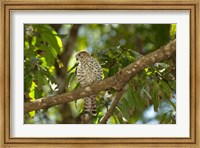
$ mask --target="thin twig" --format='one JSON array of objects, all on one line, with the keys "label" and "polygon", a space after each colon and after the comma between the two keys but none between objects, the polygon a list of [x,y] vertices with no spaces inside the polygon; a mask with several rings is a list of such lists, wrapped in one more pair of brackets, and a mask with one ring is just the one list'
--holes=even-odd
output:
[{"label": "thin twig", "polygon": [[113,113],[115,109],[123,94],[123,89],[121,89],[121,90],[117,92],[116,96],[111,106],[106,114],[100,122],[100,124],[106,124],[107,121]]}]

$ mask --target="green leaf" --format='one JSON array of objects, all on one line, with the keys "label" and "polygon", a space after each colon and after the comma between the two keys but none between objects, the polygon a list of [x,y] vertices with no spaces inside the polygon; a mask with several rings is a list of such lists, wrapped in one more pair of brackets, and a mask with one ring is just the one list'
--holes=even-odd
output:
[{"label": "green leaf", "polygon": [[168,111],[168,112],[163,114],[161,119],[160,124],[175,124],[176,122],[175,118],[174,120],[173,111],[172,110]]},{"label": "green leaf", "polygon": [[34,51],[34,47],[30,46],[29,48],[24,51],[24,54],[25,58],[31,59],[31,58],[36,56],[36,53]]},{"label": "green leaf", "polygon": [[[29,96],[31,99],[31,101],[35,101],[35,90],[36,84],[32,81],[30,90],[29,95]],[[35,111],[31,111],[30,113],[29,111],[29,115],[32,117],[36,116],[35,115]]]},{"label": "green leaf", "polygon": [[162,90],[168,98],[169,99],[170,99],[172,95],[171,96],[172,92],[171,89],[167,83],[165,81],[161,80],[160,83],[161,88],[162,86]]},{"label": "green leaf", "polygon": [[28,49],[29,47],[29,42],[27,41],[25,41],[24,45],[25,49]]},{"label": "green leaf", "polygon": [[67,86],[70,87],[70,84],[72,80],[75,76],[75,72],[72,72],[68,74],[66,81]]},{"label": "green leaf", "polygon": [[176,34],[176,24],[171,24],[170,33],[171,40],[172,39],[174,39]]},{"label": "green leaf", "polygon": [[153,91],[152,89],[152,95],[151,95],[153,100],[154,110],[156,113],[158,111],[159,103],[159,97],[158,99],[159,93],[159,89],[158,85],[156,81],[154,81],[153,84],[153,89],[152,87]]},{"label": "green leaf", "polygon": [[61,38],[59,36],[55,35],[56,40],[58,45],[60,49],[63,47]]},{"label": "green leaf", "polygon": [[44,69],[48,68],[49,64],[47,64],[47,62],[45,58],[46,57],[41,57],[40,59],[42,62],[41,67]]},{"label": "green leaf", "polygon": [[123,114],[126,119],[129,119],[130,117],[129,113],[131,112],[129,112],[130,108],[128,101],[124,98],[122,98],[122,108],[121,109]]},{"label": "green leaf", "polygon": [[140,97],[143,98],[145,101],[147,106],[149,107],[150,100],[152,100],[152,98],[149,92],[150,90],[149,85],[147,84],[142,88],[143,96]]},{"label": "green leaf", "polygon": [[55,49],[57,53],[60,53],[61,47],[62,49],[61,41],[57,39],[60,37],[57,37],[51,33],[47,32],[43,32],[45,33],[41,33],[41,36],[44,41],[48,42],[49,46]]},{"label": "green leaf", "polygon": [[115,121],[111,121],[115,124],[116,124],[120,123],[119,118],[118,120],[117,116],[113,115],[112,117],[111,115],[111,120],[113,120]]},{"label": "green leaf", "polygon": [[108,77],[112,76],[116,73],[118,72],[118,68],[116,67],[114,67],[110,69],[108,75]]},{"label": "green leaf", "polygon": [[54,75],[50,75],[52,74],[47,71],[42,71],[42,72],[49,80],[48,81],[52,82],[50,83],[55,83],[56,84],[55,76]]},{"label": "green leaf", "polygon": [[53,65],[54,65],[55,61],[54,57],[51,51],[52,50],[46,50],[44,56],[46,60],[47,64],[49,67]]},{"label": "green leaf", "polygon": [[174,101],[173,103],[171,99],[168,99],[169,102],[175,111],[176,111],[176,105],[174,103]]},{"label": "green leaf", "polygon": [[37,41],[37,40],[36,36],[33,36],[32,38],[31,45],[34,46],[35,46],[35,45]]},{"label": "green leaf", "polygon": [[133,107],[131,108],[135,107],[135,103],[133,94],[133,90],[131,86],[129,85],[128,84],[128,89],[126,93],[124,94],[127,94],[126,100],[129,102],[130,107]]},{"label": "green leaf", "polygon": [[35,110],[30,112],[29,113],[30,117],[34,117],[36,112]]},{"label": "green leaf", "polygon": [[24,79],[24,91],[26,92],[30,90],[32,82],[32,76],[30,75],[26,75]]},{"label": "green leaf", "polygon": [[74,89],[75,90],[80,87],[80,83],[77,83],[77,84]]},{"label": "green leaf", "polygon": [[141,110],[142,108],[142,104],[141,99],[137,91],[132,91],[133,96],[134,100],[134,102],[136,109]]},{"label": "green leaf", "polygon": [[168,113],[164,113],[162,116],[160,123],[160,124],[164,124]]},{"label": "green leaf", "polygon": [[[43,62],[42,66],[43,65],[45,67],[49,66],[47,67],[49,67],[53,65],[54,65],[55,61],[56,56],[57,58],[57,53],[55,53],[53,48],[46,46],[42,44],[41,45],[40,43],[39,48],[44,51],[43,57],[41,59]],[[43,59],[44,58],[46,59]]]},{"label": "green leaf", "polygon": [[38,89],[36,86],[35,91],[35,98],[37,99],[43,97],[43,93],[44,95],[43,90],[39,89]]},{"label": "green leaf", "polygon": [[176,81],[174,80],[172,81],[168,81],[169,84],[173,90],[174,91],[176,91]]},{"label": "green leaf", "polygon": [[123,55],[120,59],[120,61],[119,61],[122,66],[122,68],[125,67],[130,64],[128,58],[127,57]]},{"label": "green leaf", "polygon": [[78,66],[78,63],[75,63],[68,71],[67,73],[69,73]]},{"label": "green leaf", "polygon": [[45,82],[44,74],[43,76],[41,73],[41,71],[37,71],[36,74],[36,79],[38,83],[37,84],[40,89],[43,85],[47,84]]},{"label": "green leaf", "polygon": [[31,99],[31,101],[34,101],[35,99],[35,89],[36,85],[35,82],[32,81],[30,90],[29,95],[29,96]]},{"label": "green leaf", "polygon": [[37,24],[33,26],[37,28],[35,29],[39,32],[50,32],[55,30],[49,25],[47,24]]},{"label": "green leaf", "polygon": [[104,116],[105,115],[101,112],[98,112],[98,115],[96,119],[95,124],[98,124],[100,121]]}]

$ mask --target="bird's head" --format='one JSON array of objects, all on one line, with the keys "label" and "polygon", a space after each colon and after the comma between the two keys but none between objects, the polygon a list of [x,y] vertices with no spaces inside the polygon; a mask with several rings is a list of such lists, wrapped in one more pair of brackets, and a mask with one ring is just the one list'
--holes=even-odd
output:
[{"label": "bird's head", "polygon": [[89,53],[85,51],[81,51],[77,53],[75,57],[77,59],[75,60],[81,62],[89,57],[90,57]]}]

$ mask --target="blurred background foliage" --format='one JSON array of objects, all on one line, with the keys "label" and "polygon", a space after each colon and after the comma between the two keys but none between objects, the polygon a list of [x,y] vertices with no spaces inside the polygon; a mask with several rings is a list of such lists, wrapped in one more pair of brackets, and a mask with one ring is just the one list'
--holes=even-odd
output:
[{"label": "blurred background foliage", "polygon": [[[176,37],[176,24],[85,24],[80,25],[58,24],[26,24],[24,27],[24,102],[33,101],[39,98],[55,95],[62,93],[69,92],[80,87],[76,77],[76,62],[74,56],[79,50],[86,50],[102,64],[104,78],[109,77],[115,74],[121,69],[134,62],[141,57],[164,46]],[[130,80],[125,87],[124,93],[113,114],[107,122],[109,124],[176,124],[176,57],[174,56],[168,59],[147,67]],[[80,117],[83,110],[83,99],[65,104],[55,106],[48,109],[42,109],[38,111],[32,111],[24,115],[24,123],[29,124],[77,124],[81,123]],[[98,111],[98,115],[93,121],[93,123],[98,123],[106,113],[112,102],[115,97],[116,91],[109,90],[104,92],[100,92],[97,97]]]}]

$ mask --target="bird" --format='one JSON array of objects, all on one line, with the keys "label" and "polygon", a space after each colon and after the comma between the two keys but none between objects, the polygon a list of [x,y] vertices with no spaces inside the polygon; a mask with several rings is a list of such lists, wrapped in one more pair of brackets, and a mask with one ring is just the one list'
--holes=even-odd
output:
[{"label": "bird", "polygon": [[[76,60],[78,63],[78,65],[76,71],[78,82],[80,83],[80,87],[85,87],[93,84],[94,83],[99,81],[102,80],[102,68],[99,62],[94,58],[86,51],[79,51],[75,56]],[[92,96],[85,97],[83,98],[84,102],[84,113],[82,117],[82,123],[83,123],[87,124],[91,122],[91,118],[97,114],[96,111],[96,95],[90,95]]]}]

